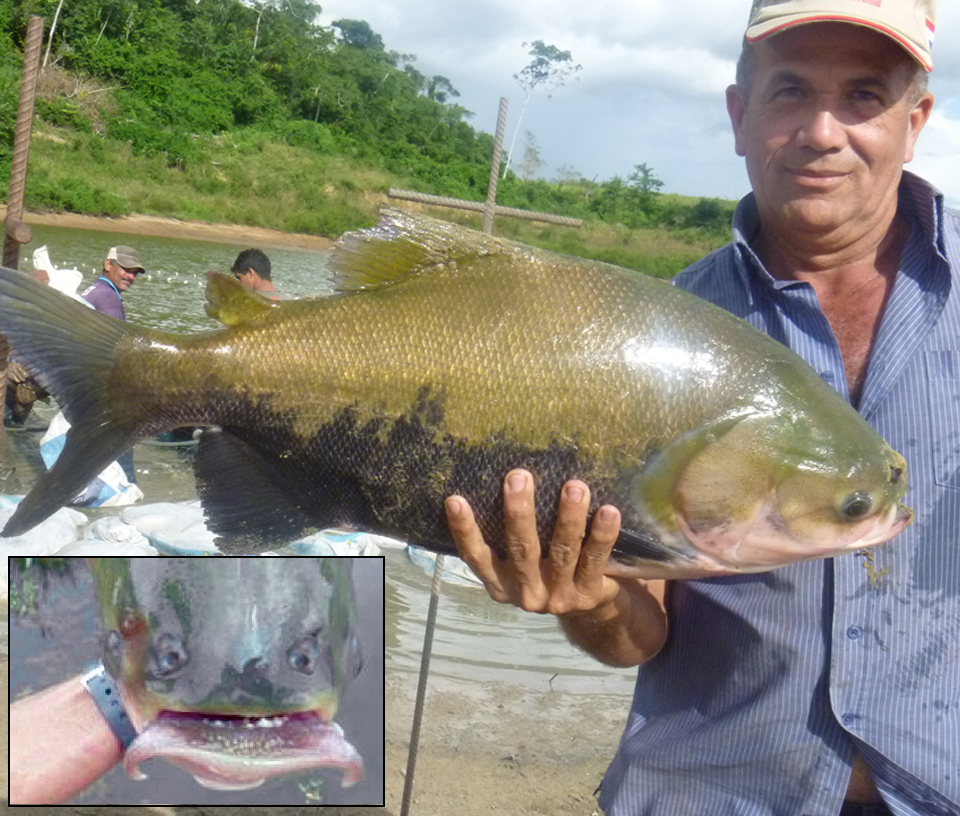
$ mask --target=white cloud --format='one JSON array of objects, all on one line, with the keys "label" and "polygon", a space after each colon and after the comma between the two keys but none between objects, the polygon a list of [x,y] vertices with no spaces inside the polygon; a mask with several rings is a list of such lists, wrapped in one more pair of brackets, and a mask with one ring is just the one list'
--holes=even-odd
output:
[{"label": "white cloud", "polygon": [[[665,182],[665,190],[730,198],[748,191],[742,160],[734,155],[722,90],[732,81],[750,0],[536,0],[346,0],[322,0],[324,25],[340,17],[365,20],[382,36],[388,49],[417,55],[416,67],[424,74],[444,74],[461,93],[460,104],[475,113],[474,127],[493,133],[500,95],[512,98],[507,135],[512,137],[523,94],[512,78],[530,59],[521,43],[539,39],[571,52],[574,61],[583,65],[579,80],[557,90],[551,100],[537,94],[521,127],[535,132],[550,177],[560,165],[571,164],[590,178],[629,174],[633,164],[648,162]],[[938,104],[910,168],[931,180],[960,207],[960,3],[940,3],[931,86]]]}]

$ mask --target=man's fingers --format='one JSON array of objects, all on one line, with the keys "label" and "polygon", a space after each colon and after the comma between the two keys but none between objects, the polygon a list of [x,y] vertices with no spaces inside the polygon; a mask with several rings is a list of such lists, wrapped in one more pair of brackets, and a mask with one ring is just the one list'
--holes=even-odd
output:
[{"label": "man's fingers", "polygon": [[563,581],[569,581],[576,571],[585,532],[590,498],[589,488],[582,481],[572,480],[565,484],[560,497],[556,522],[551,540],[545,572],[547,582],[554,586]]},{"label": "man's fingers", "polygon": [[576,578],[577,583],[582,585],[602,578],[609,557],[619,535],[621,518],[618,510],[610,505],[604,505],[597,510],[592,520],[589,532],[581,549]]},{"label": "man's fingers", "polygon": [[496,557],[490,547],[485,543],[468,502],[461,496],[450,496],[445,502],[448,525],[457,547],[460,556],[483,582],[492,598],[500,602],[507,602],[509,598],[502,585],[496,563]]},{"label": "man's fingers", "polygon": [[532,475],[525,470],[519,469],[508,472],[503,485],[505,524],[505,542],[508,559],[517,564],[538,564],[541,553],[537,530],[534,496],[534,487]]}]

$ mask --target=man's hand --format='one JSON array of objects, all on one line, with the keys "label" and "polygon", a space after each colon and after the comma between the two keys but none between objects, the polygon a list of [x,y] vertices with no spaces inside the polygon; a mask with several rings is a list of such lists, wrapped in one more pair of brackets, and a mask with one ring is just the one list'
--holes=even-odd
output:
[{"label": "man's hand", "polygon": [[556,614],[569,640],[602,662],[617,666],[634,666],[653,657],[666,641],[667,631],[663,581],[644,582],[636,579],[612,578],[604,573],[619,532],[620,516],[618,509],[605,505],[596,512],[588,536],[584,536],[591,493],[584,483],[573,479],[564,485],[547,557],[542,559],[535,514],[533,477],[525,469],[508,472],[504,485],[505,537],[506,559],[500,559],[484,541],[467,501],[458,495],[446,499],[447,521],[461,556],[484,583],[490,596],[500,603],[511,603],[528,611]]},{"label": "man's hand", "polygon": [[565,484],[561,494],[558,515],[547,558],[543,560],[537,530],[532,475],[524,470],[514,470],[506,475],[503,489],[507,559],[502,561],[485,543],[467,501],[458,495],[448,498],[446,505],[448,522],[461,556],[484,583],[491,597],[500,603],[510,603],[528,611],[559,615],[588,612],[611,603],[620,590],[620,584],[603,572],[619,531],[620,515],[616,508],[605,506],[597,510],[588,537],[584,539],[590,496],[589,488],[581,481],[573,480]]}]

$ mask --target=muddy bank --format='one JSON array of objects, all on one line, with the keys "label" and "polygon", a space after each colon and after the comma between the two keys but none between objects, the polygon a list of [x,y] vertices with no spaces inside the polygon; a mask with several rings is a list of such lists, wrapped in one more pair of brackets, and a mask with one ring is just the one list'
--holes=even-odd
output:
[{"label": "muddy bank", "polygon": [[[225,225],[181,220],[156,216],[140,215],[124,216],[115,218],[91,216],[72,213],[38,213],[26,212],[23,219],[27,224],[62,227],[160,237],[255,245],[263,247],[323,250],[331,248],[334,242],[330,239],[320,236],[282,232],[275,230],[238,225]],[[0,206],[0,219],[6,216],[6,208]]]}]

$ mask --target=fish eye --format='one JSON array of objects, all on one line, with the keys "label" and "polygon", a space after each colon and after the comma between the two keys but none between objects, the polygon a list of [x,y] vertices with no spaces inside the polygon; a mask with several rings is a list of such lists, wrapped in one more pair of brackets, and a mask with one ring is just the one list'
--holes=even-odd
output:
[{"label": "fish eye", "polygon": [[872,498],[869,493],[861,492],[856,492],[847,497],[842,504],[841,511],[846,518],[851,519],[859,519],[864,517],[871,511],[873,504]]},{"label": "fish eye", "polygon": [[179,638],[174,635],[165,633],[158,638],[154,647],[154,656],[158,676],[165,677],[174,674],[187,664],[189,659],[187,652]]},{"label": "fish eye", "polygon": [[287,651],[288,664],[296,671],[310,676],[315,672],[320,655],[320,647],[315,636],[308,635],[301,638]]}]

